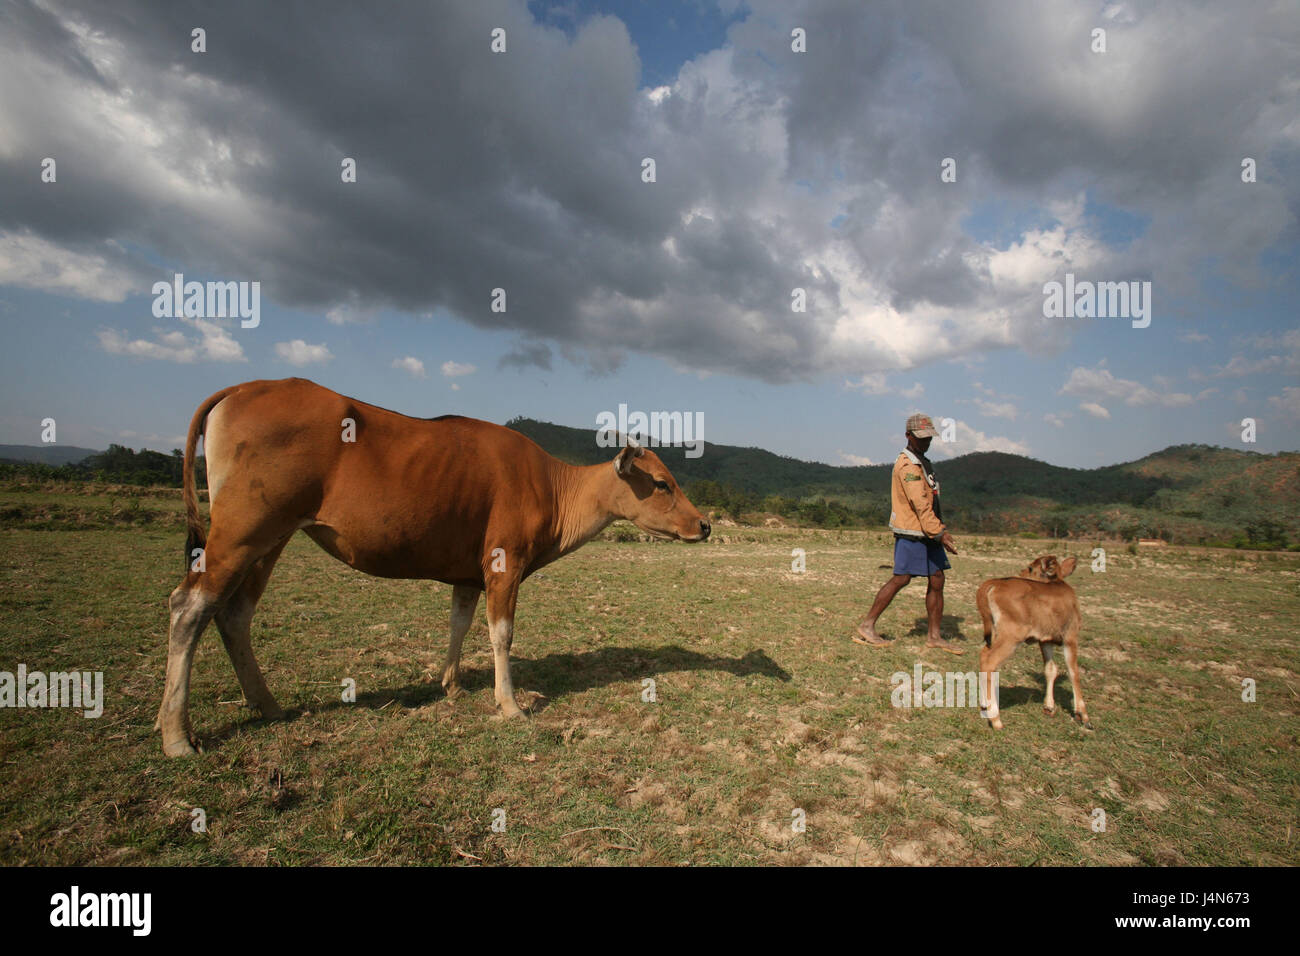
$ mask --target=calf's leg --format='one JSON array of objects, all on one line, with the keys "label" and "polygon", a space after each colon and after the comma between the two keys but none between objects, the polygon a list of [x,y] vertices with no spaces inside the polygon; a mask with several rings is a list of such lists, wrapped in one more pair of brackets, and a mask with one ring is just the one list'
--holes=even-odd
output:
[{"label": "calf's leg", "polygon": [[994,676],[999,670],[1001,666],[1011,655],[1020,642],[1019,635],[1007,632],[1006,628],[995,628],[991,644],[981,649],[980,656],[980,690],[986,704],[985,712],[993,729],[1000,730],[1004,728],[1001,720]]},{"label": "calf's leg", "polygon": [[1077,643],[1078,628],[1076,624],[1067,633],[1064,640],[1064,653],[1067,670],[1071,681],[1074,699],[1074,710],[1076,719],[1087,729],[1091,730],[1092,726],[1089,720],[1081,690],[1077,657],[1078,648]]},{"label": "calf's leg", "polygon": [[1058,675],[1058,668],[1053,655],[1053,645],[1044,641],[1040,643],[1040,650],[1043,658],[1046,687],[1045,699],[1043,709],[1045,714],[1053,715],[1056,709],[1054,698],[1054,683]]}]

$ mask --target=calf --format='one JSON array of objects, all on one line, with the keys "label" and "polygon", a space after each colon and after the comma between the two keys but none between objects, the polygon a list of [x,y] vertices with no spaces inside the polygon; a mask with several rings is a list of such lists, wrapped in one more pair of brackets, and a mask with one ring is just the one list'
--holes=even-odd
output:
[{"label": "calf", "polygon": [[996,694],[988,695],[989,674],[995,673],[1022,642],[1038,642],[1044,662],[1046,689],[1044,714],[1055,713],[1054,684],[1058,671],[1053,656],[1053,645],[1062,645],[1073,692],[1075,716],[1085,728],[1091,729],[1078,678],[1077,639],[1081,620],[1077,599],[1073,590],[1064,580],[1076,569],[1076,558],[1068,558],[1060,563],[1054,555],[1037,558],[1017,577],[986,580],[977,590],[976,600],[983,624],[985,646],[980,653],[981,690],[986,699],[986,713],[994,729],[1002,729]]}]

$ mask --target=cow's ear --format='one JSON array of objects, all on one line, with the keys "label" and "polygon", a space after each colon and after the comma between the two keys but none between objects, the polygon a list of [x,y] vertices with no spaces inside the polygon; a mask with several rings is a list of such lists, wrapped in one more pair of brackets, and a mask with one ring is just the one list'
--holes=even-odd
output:
[{"label": "cow's ear", "polygon": [[1059,578],[1062,579],[1069,576],[1075,569],[1077,565],[1077,559],[1073,557],[1069,557],[1059,564]]},{"label": "cow's ear", "polygon": [[644,453],[644,449],[632,438],[628,436],[626,445],[618,454],[614,460],[614,466],[617,473],[621,476],[625,476],[632,470],[632,463],[635,458],[641,457]]}]

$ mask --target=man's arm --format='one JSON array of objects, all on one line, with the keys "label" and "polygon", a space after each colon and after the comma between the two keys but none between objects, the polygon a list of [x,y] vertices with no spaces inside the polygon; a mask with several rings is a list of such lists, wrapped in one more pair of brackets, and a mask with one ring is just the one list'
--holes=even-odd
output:
[{"label": "man's arm", "polygon": [[908,464],[902,471],[902,485],[907,498],[917,516],[923,532],[929,537],[938,539],[946,550],[954,554],[958,553],[954,541],[944,525],[935,514],[932,506],[931,493],[920,466]]}]

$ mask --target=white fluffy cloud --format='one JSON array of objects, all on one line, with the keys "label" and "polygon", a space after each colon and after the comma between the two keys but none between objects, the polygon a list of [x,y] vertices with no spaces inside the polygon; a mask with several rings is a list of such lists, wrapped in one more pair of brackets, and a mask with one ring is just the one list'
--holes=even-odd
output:
[{"label": "white fluffy cloud", "polygon": [[917,399],[925,392],[924,385],[920,382],[913,382],[911,386],[891,386],[886,383],[887,375],[882,372],[864,374],[858,381],[845,380],[845,387],[873,396],[882,395],[888,395],[908,399]]},{"label": "white fluffy cloud", "polygon": [[1196,400],[1192,395],[1184,393],[1159,393],[1135,381],[1115,377],[1107,368],[1099,367],[1091,369],[1075,367],[1059,393],[1094,399],[1113,399],[1131,406],[1142,406],[1153,405],[1167,407],[1180,407],[1192,404]]},{"label": "white fluffy cloud", "polygon": [[1083,402],[1078,405],[1081,410],[1096,418],[1107,420],[1111,417],[1108,409],[1101,405],[1094,402]]},{"label": "white fluffy cloud", "polygon": [[854,466],[869,466],[875,464],[870,458],[849,453],[837,449],[837,452],[845,463]]},{"label": "white fluffy cloud", "polygon": [[423,361],[412,356],[407,356],[393,360],[391,367],[406,371],[413,378],[421,379],[426,377],[426,370]]},{"label": "white fluffy cloud", "polygon": [[993,436],[971,426],[960,420],[956,420],[956,436],[954,441],[944,442],[937,439],[931,444],[931,453],[936,452],[946,457],[953,457],[969,453],[995,451],[1027,456],[1030,450],[1027,443],[1002,436]]},{"label": "white fluffy cloud", "polygon": [[470,375],[477,371],[476,366],[466,363],[464,364],[449,360],[442,364],[441,371],[444,376],[450,378],[460,377]]},{"label": "white fluffy cloud", "polygon": [[274,349],[277,356],[284,361],[292,365],[300,367],[315,364],[323,364],[329,362],[334,357],[325,344],[310,344],[302,339],[295,339],[291,341],[276,343]]},{"label": "white fluffy cloud", "polygon": [[[28,233],[5,232],[0,229],[0,286],[11,285],[101,302],[121,302],[133,289],[137,291],[142,279],[138,278],[138,269],[126,263],[126,258],[117,242],[101,243],[99,250],[88,251],[69,248]],[[0,132],[4,129],[0,113]]]},{"label": "white fluffy cloud", "polygon": [[1288,386],[1283,388],[1280,394],[1269,398],[1269,404],[1273,407],[1295,419],[1300,419],[1300,387]]},{"label": "white fluffy cloud", "polygon": [[126,332],[109,328],[100,329],[96,334],[101,347],[106,353],[188,364],[199,361],[234,362],[247,361],[242,346],[222,325],[213,321],[183,317],[178,320],[196,331],[198,336],[190,336],[177,328],[154,327],[154,339],[132,338]]}]

